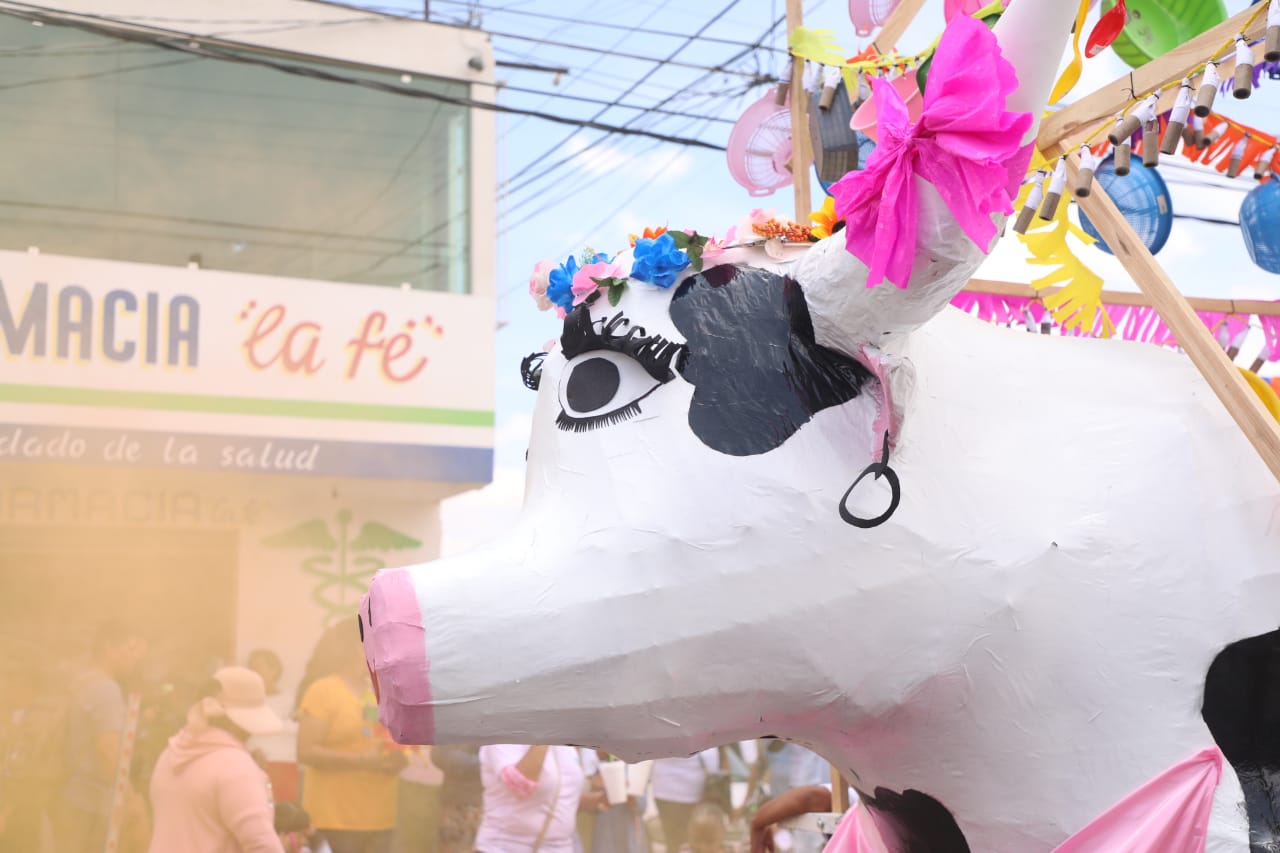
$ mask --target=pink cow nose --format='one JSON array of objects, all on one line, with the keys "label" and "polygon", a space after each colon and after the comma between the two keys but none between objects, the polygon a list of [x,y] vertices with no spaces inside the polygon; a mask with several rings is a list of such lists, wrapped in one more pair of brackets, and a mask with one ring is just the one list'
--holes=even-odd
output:
[{"label": "pink cow nose", "polygon": [[380,719],[398,743],[425,744],[432,742],[434,725],[423,619],[417,596],[406,569],[379,571],[360,605],[360,617],[366,661],[378,702]]}]

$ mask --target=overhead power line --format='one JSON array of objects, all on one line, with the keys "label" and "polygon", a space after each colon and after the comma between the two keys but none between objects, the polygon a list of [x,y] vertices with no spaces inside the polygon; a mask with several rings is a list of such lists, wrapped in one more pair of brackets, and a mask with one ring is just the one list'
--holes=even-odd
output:
[{"label": "overhead power line", "polygon": [[735,124],[734,120],[718,117],[700,116],[692,113],[658,108],[630,103],[616,103],[609,100],[532,88],[528,88],[498,83],[500,84],[489,84],[502,91],[544,96],[555,99],[567,100],[596,105],[606,105],[632,111],[677,117],[705,119],[713,123]]},{"label": "overhead power line", "polygon": [[[511,186],[512,182],[529,172],[532,168],[541,164],[542,158],[532,161],[504,182],[505,191],[500,195],[500,199],[527,187],[603,143],[609,137],[601,136],[583,149],[572,153],[551,164],[516,186]],[[734,62],[750,54],[772,36],[775,30],[785,22],[785,15],[779,15],[752,45],[744,48],[728,60],[725,64]],[[678,90],[652,106],[654,108],[662,108],[688,91],[696,91],[711,75],[705,73],[684,89]],[[644,116],[638,116],[624,123],[627,127]],[[818,6],[823,5],[819,0]]]},{"label": "overhead power line", "polygon": [[[632,27],[628,28],[609,45],[607,50],[614,50],[619,48],[643,26],[643,21]],[[511,125],[500,133],[498,139],[499,143],[526,122],[526,118],[511,123]],[[575,86],[586,79],[586,75],[576,76],[567,84],[566,88]],[[675,0],[661,0],[660,5],[652,11],[654,15]],[[545,98],[535,106],[534,109],[543,109],[549,106],[551,102],[549,98]],[[549,38],[557,31],[558,27],[550,30],[544,34],[543,38]],[[495,51],[502,48],[495,44]],[[603,118],[603,115],[597,115],[593,118]],[[540,42],[530,47],[536,48]]]},{"label": "overhead power line", "polygon": [[495,37],[532,42],[562,49],[581,51],[615,58],[654,63],[660,66],[671,66],[755,79],[758,75],[753,72],[742,71],[721,66],[710,66],[682,61],[671,58],[664,58],[591,47],[586,45],[543,39],[539,37],[486,29],[485,32]]},{"label": "overhead power line", "polygon": [[[510,14],[595,28],[631,31],[633,27],[595,20],[585,21],[565,16],[532,11],[516,8],[490,7],[479,6],[480,11],[496,14]],[[738,47],[756,47],[747,42],[705,35],[700,37],[700,42],[722,44]],[[655,29],[651,27],[645,27],[645,35],[679,38],[687,38],[686,33]],[[450,5],[472,7],[471,3],[466,0],[435,0]],[[761,49],[783,53],[788,51],[764,45]],[[385,10],[391,7],[365,7]]]},{"label": "overhead power line", "polygon": [[[0,13],[51,24],[64,25],[127,41],[140,42],[193,56],[270,68],[280,72],[330,82],[356,86],[386,93],[450,104],[466,108],[528,116],[581,129],[588,128],[607,132],[646,137],[676,144],[720,150],[725,147],[701,140],[595,121],[575,119],[553,114],[440,93],[371,79],[355,77],[326,70],[229,50],[207,43],[189,40],[185,37],[179,41],[154,35],[130,32],[88,22],[70,11],[5,0]],[[46,80],[25,81],[4,88],[13,88],[69,78],[50,78]],[[111,72],[96,72],[91,76],[101,76]],[[13,6],[25,7],[21,11]]]},{"label": "overhead power line", "polygon": [[[505,181],[500,190],[505,189],[509,192],[514,191],[510,186],[512,182],[520,178],[545,158],[552,155],[579,134],[583,128],[579,128],[534,158],[524,167]],[[694,33],[690,35],[667,56],[672,59],[689,46],[708,29],[727,14],[732,8],[738,4],[739,0],[732,0]],[[631,94],[659,70],[663,65],[656,65],[613,100],[614,105]],[[604,106],[593,116],[593,120],[601,118],[612,106]],[[576,154],[581,154],[601,141],[597,140]],[[636,117],[621,126],[628,127],[640,117]],[[657,106],[665,106],[666,100]],[[544,170],[540,175],[546,174],[548,170]]]}]

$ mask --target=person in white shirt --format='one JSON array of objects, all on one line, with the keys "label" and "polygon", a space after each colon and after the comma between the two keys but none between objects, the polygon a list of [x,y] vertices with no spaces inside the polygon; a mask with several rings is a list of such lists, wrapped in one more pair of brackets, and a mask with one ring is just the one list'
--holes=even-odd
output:
[{"label": "person in white shirt", "polygon": [[479,752],[483,797],[483,815],[475,843],[477,853],[573,853],[577,811],[583,793],[584,773],[575,747],[503,745],[482,746]]},{"label": "person in white shirt", "polygon": [[655,761],[652,772],[652,793],[656,803],[668,853],[675,853],[685,844],[689,822],[695,807],[701,801],[708,776],[719,771],[719,749],[711,748],[686,758],[668,758]]}]

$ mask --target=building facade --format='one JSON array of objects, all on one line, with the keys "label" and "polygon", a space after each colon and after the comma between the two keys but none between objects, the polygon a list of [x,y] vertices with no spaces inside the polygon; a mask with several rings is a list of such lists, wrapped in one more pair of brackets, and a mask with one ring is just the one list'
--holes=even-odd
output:
[{"label": "building facade", "polygon": [[177,671],[242,658],[252,648],[273,648],[285,662],[286,683],[296,680],[320,630],[353,609],[376,568],[434,558],[439,546],[439,501],[488,482],[492,474],[495,214],[493,114],[473,107],[494,97],[493,54],[484,34],[304,0],[67,0],[54,11],[24,6],[21,14],[0,14],[0,114],[9,155],[0,180],[0,566],[3,655],[25,660],[75,657],[104,618],[128,620],[150,637],[155,667]]}]

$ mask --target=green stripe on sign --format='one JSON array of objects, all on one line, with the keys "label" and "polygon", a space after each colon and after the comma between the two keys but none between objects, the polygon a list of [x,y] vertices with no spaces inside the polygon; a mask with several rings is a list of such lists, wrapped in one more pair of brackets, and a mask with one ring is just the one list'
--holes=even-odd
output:
[{"label": "green stripe on sign", "polygon": [[331,420],[345,420],[488,427],[494,424],[493,411],[336,402],[261,399],[257,398],[40,386],[0,383],[0,402],[53,404],[116,408],[250,415],[262,415]]}]

